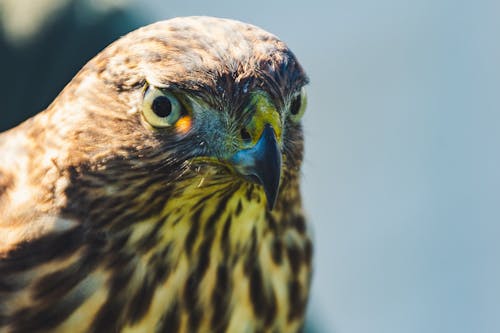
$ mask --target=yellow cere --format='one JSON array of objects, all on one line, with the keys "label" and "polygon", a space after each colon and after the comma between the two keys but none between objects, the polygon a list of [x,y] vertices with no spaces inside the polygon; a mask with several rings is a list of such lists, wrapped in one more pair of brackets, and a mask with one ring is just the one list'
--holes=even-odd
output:
[{"label": "yellow cere", "polygon": [[281,138],[282,130],[281,121],[279,113],[271,99],[266,93],[262,92],[255,92],[252,97],[250,104],[251,105],[255,106],[255,114],[251,122],[247,128],[252,138],[252,143],[256,144],[266,124],[270,124],[273,128],[278,142],[281,143]]}]

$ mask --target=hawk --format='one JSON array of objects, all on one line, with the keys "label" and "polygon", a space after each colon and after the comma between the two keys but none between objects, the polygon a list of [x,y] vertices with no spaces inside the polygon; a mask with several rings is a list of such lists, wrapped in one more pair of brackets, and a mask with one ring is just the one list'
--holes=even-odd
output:
[{"label": "hawk", "polygon": [[[302,116],[306,106],[305,86],[308,79],[293,53],[275,36],[254,26],[231,20],[206,17],[186,17],[155,23],[132,32],[110,45],[84,66],[46,110],[0,136],[0,332],[297,332],[302,328],[310,281],[312,246],[303,211],[299,186],[303,147]],[[26,91],[26,98],[37,91]]]}]

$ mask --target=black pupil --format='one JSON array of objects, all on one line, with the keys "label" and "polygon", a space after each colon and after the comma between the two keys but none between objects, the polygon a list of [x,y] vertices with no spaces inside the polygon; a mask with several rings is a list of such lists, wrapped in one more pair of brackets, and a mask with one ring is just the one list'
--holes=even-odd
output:
[{"label": "black pupil", "polygon": [[301,97],[300,95],[296,97],[295,97],[292,102],[290,111],[292,115],[296,115],[299,113],[301,106]]},{"label": "black pupil", "polygon": [[164,96],[160,96],[155,98],[152,105],[152,109],[155,114],[159,117],[166,117],[171,113],[172,109],[172,105],[170,101],[167,97]]}]

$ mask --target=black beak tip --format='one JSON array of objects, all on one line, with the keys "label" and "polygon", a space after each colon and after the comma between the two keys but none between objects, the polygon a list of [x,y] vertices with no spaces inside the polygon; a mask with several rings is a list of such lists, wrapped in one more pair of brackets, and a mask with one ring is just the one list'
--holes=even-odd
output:
[{"label": "black beak tip", "polygon": [[267,205],[268,210],[273,210],[278,196],[279,185],[279,181],[277,182],[272,183],[264,181],[262,178],[257,175],[253,174],[243,177],[248,181],[255,184],[262,186],[266,197]]},{"label": "black beak tip", "polygon": [[265,186],[264,187],[264,191],[266,196],[267,202],[267,207],[269,211],[272,211],[273,210],[276,203],[277,196],[278,192],[278,190],[277,190],[279,185],[276,186],[272,188],[269,188]]},{"label": "black beak tip", "polygon": [[267,207],[270,211],[274,208],[277,198],[279,192],[282,160],[279,146],[274,135],[274,131],[270,125],[266,125],[261,138],[263,148],[261,151],[261,155],[256,164],[258,172],[258,176],[264,189],[267,201]]}]

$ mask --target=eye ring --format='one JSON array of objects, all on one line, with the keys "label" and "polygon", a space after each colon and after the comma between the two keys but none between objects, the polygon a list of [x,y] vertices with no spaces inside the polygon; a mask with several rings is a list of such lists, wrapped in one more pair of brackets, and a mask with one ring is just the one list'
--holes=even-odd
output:
[{"label": "eye ring", "polygon": [[182,105],[178,99],[171,92],[159,89],[150,85],[145,92],[143,100],[142,112],[145,119],[150,125],[156,128],[164,128],[172,126],[180,119],[184,112]]},{"label": "eye ring", "polygon": [[296,122],[300,120],[305,112],[305,111],[307,104],[307,97],[306,92],[304,86],[299,93],[292,97],[289,107],[289,114],[291,119]]}]

